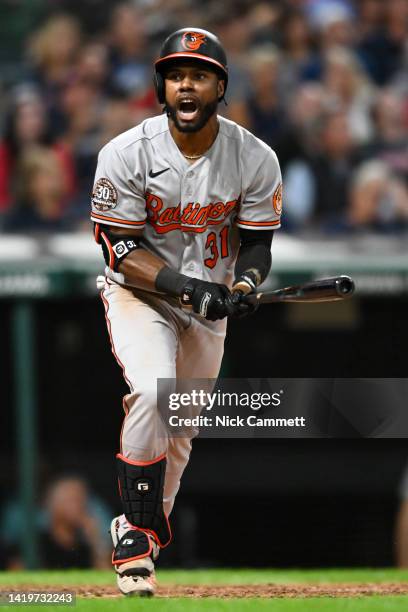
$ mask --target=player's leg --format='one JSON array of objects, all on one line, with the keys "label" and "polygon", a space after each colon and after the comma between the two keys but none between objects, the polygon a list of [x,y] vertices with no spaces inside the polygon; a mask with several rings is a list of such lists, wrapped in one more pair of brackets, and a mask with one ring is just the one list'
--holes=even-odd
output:
[{"label": "player's leg", "polygon": [[[198,318],[192,317],[191,326],[180,335],[179,349],[177,356],[177,379],[217,379],[220,369],[224,349],[225,331],[224,321],[213,329],[201,322]],[[183,437],[168,437],[167,464],[164,491],[164,508],[168,517],[173,507],[175,498],[179,488],[181,476],[188,462],[191,450],[191,440],[199,431],[195,428],[191,428],[190,434]],[[212,392],[212,387],[205,390],[208,392]]]},{"label": "player's leg", "polygon": [[158,555],[159,546],[168,544],[171,537],[170,527],[163,509],[163,491],[166,466],[167,434],[157,410],[156,383],[157,376],[165,378],[176,378],[177,328],[166,314],[140,300],[130,291],[116,285],[107,285],[102,295],[113,351],[118,362],[121,366],[130,391],[124,400],[125,416],[121,437],[121,451],[117,457],[120,493],[125,513],[112,521],[111,532],[115,549],[113,559],[121,593],[151,595],[154,591],[154,561]]},{"label": "player's leg", "polygon": [[125,416],[121,434],[121,455],[128,460],[144,462],[152,461],[167,451],[167,436],[157,409],[157,378],[176,378],[176,358],[178,346],[178,330],[166,312],[161,312],[136,297],[132,292],[117,285],[109,284],[102,294],[108,329],[114,355],[122,370],[130,392],[125,396],[123,404],[125,412]]}]

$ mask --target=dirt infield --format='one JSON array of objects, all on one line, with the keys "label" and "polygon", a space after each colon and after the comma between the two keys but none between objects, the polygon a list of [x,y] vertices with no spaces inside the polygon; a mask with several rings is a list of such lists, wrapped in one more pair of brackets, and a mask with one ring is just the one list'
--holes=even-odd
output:
[{"label": "dirt infield", "polygon": [[[321,597],[362,597],[376,595],[408,595],[408,583],[341,583],[337,584],[270,584],[248,585],[160,585],[156,597],[165,598],[185,597],[190,598],[217,598],[221,599],[242,598],[298,598]],[[41,585],[26,584],[12,587],[2,586],[0,591],[6,592],[29,591],[38,592],[39,588],[43,592],[60,590],[61,591],[74,591],[78,597],[89,598],[111,598],[122,597],[115,586],[83,585],[73,586]]]}]

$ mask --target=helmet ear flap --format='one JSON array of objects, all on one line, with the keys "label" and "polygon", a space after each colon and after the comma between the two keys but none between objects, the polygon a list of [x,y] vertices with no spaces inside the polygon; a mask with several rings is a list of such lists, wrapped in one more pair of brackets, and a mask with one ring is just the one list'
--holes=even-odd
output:
[{"label": "helmet ear flap", "polygon": [[153,76],[153,81],[158,101],[161,104],[165,104],[165,85],[164,80],[162,76],[159,72],[156,71]]}]

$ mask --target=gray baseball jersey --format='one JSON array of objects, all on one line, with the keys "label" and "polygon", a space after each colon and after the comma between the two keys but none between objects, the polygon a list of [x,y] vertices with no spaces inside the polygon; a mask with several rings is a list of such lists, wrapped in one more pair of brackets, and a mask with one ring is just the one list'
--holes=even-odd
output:
[{"label": "gray baseball jersey", "polygon": [[[281,174],[277,158],[272,149],[248,131],[233,122],[218,115],[219,132],[211,148],[193,164],[189,163],[179,150],[170,133],[167,116],[163,114],[146,120],[112,140],[100,151],[92,197],[92,220],[98,223],[126,228],[143,228],[142,246],[165,261],[168,266],[184,274],[210,281],[231,285],[234,267],[239,247],[239,228],[262,230],[279,229],[282,206],[282,191]],[[107,268],[106,273],[113,280],[123,284],[123,276]]]}]

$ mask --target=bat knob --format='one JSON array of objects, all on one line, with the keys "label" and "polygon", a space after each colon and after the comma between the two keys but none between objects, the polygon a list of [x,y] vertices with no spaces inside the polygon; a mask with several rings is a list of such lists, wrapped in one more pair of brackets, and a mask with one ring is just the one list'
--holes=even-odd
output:
[{"label": "bat knob", "polygon": [[346,276],[342,276],[339,281],[338,286],[338,292],[343,295],[347,295],[347,294],[351,295],[354,291],[355,286],[353,281],[350,277]]}]

